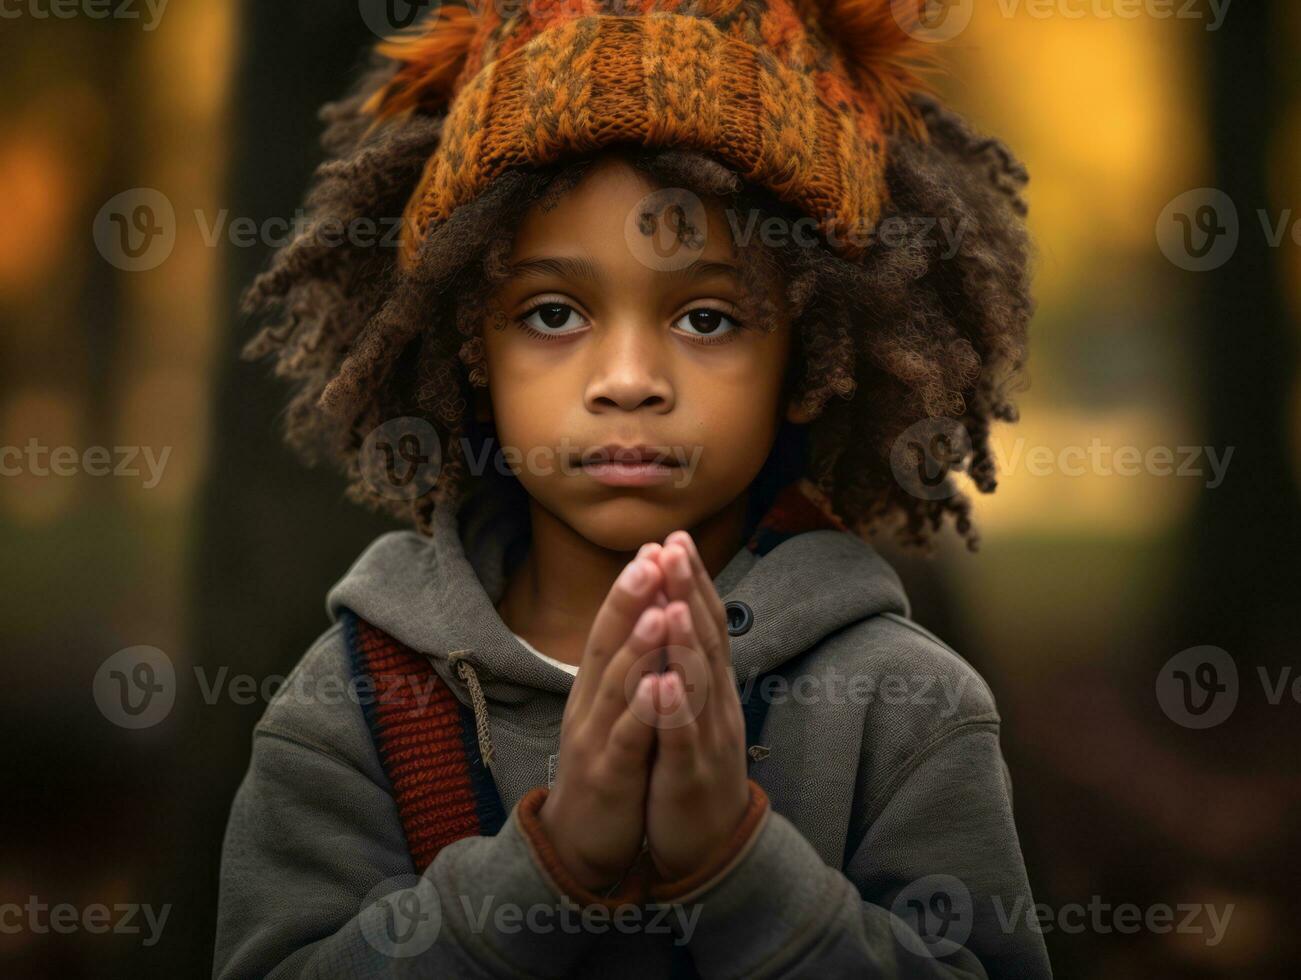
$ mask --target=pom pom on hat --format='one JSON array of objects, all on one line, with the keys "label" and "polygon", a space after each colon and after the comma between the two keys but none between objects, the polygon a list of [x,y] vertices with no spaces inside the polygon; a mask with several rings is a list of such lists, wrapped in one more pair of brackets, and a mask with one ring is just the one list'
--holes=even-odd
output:
[{"label": "pom pom on hat", "polygon": [[454,86],[463,69],[479,23],[477,15],[463,6],[443,4],[435,17],[415,25],[407,32],[381,42],[375,47],[378,53],[399,63],[399,67],[390,81],[370,97],[363,110],[382,119],[419,109],[431,113],[446,105],[454,95]]},{"label": "pom pom on hat", "polygon": [[844,60],[851,79],[868,97],[882,117],[885,130],[903,129],[919,137],[924,135],[924,128],[910,101],[912,93],[930,91],[922,75],[934,70],[938,46],[921,40],[917,32],[927,0],[800,0],[801,8],[816,8],[816,19]]}]

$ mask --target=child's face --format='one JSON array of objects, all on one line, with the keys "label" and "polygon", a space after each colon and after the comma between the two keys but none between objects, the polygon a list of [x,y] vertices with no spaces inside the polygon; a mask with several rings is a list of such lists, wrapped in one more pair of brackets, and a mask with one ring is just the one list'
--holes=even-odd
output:
[{"label": "child's face", "polygon": [[[509,260],[512,267],[542,259],[576,260],[590,268],[590,278],[572,269],[536,268],[515,272],[495,293],[506,328],[484,328],[491,410],[500,444],[521,454],[516,474],[535,501],[594,544],[616,551],[629,551],[680,528],[692,528],[736,501],[758,474],[772,446],[785,405],[778,404],[792,339],[787,307],[775,287],[770,298],[779,312],[777,330],[739,325],[742,282],[722,270],[675,270],[631,248],[625,234],[638,235],[628,217],[655,187],[623,161],[605,157],[551,209],[533,207],[520,226]],[[581,456],[609,445],[650,445],[670,454],[677,465],[648,485],[609,485],[576,463]],[[735,262],[726,218],[720,206],[708,201],[708,236],[695,264]]]}]

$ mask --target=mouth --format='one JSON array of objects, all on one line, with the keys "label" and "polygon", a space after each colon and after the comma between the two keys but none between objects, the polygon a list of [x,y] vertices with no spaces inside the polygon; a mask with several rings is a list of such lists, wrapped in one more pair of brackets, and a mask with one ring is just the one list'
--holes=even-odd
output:
[{"label": "mouth", "polygon": [[662,482],[670,478],[680,465],[673,453],[665,447],[607,445],[589,450],[581,454],[577,462],[582,471],[596,481],[611,486],[643,486]]}]

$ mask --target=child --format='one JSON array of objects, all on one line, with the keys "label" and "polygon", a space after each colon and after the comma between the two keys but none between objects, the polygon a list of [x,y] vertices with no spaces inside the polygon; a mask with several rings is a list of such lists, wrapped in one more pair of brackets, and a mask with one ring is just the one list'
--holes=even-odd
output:
[{"label": "child", "polygon": [[[250,345],[299,386],[287,420],[292,443],[347,470],[351,493],[414,523],[375,541],[327,597],[332,621],[255,728],[250,768],[233,805],[224,850],[215,972],[221,978],[314,976],[559,977],[1050,977],[1042,938],[1017,911],[1032,908],[991,692],[970,666],[909,618],[899,579],[863,538],[886,525],[920,545],[949,518],[973,542],[967,504],[946,475],[963,468],[982,492],[994,489],[988,426],[1015,413],[1005,394],[1021,367],[1030,308],[1020,164],[917,89],[903,3],[880,0],[733,0],[563,4],[541,0],[507,12],[448,5],[397,43],[353,97],[326,110],[328,151],[311,200],[317,222],[250,289],[249,309],[279,306],[289,317]],[[938,460],[912,455],[910,432],[947,416],[961,423],[960,449]],[[347,233],[402,213],[396,247]],[[896,474],[902,461],[941,472],[922,486]]]}]

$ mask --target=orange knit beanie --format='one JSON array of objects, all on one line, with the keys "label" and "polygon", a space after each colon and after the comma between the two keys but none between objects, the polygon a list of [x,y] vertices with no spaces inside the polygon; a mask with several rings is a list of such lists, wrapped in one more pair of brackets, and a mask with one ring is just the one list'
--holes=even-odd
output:
[{"label": "orange knit beanie", "polygon": [[438,148],[428,161],[404,215],[401,263],[410,268],[427,233],[509,168],[541,166],[618,141],[706,150],[816,221],[834,251],[851,260],[863,252],[864,235],[878,220],[887,197],[885,178],[886,135],[899,129],[925,139],[924,127],[908,96],[923,87],[916,70],[930,47],[913,39],[926,0],[447,0],[413,31],[382,42],[376,50],[399,63],[393,76],[365,105],[378,121],[415,113],[445,115]]}]

